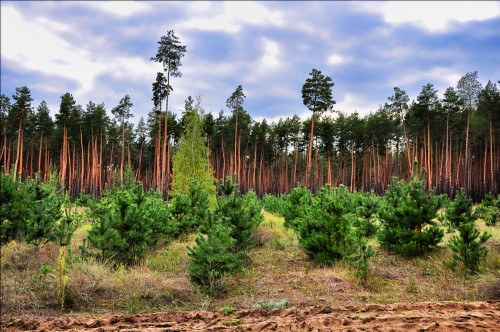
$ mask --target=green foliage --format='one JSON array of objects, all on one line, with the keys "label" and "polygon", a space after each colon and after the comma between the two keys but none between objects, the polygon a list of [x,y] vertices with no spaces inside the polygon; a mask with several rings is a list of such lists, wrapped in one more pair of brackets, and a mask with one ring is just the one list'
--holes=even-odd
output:
[{"label": "green foliage", "polygon": [[467,196],[461,187],[454,200],[450,202],[446,210],[446,218],[453,227],[459,227],[461,224],[474,222],[478,218],[477,214],[473,212],[473,200]]},{"label": "green foliage", "polygon": [[207,235],[199,235],[196,239],[196,245],[193,247],[188,247],[190,262],[188,268],[189,277],[191,282],[199,288],[201,292],[211,296],[216,296],[225,291],[227,286],[225,280],[227,276],[241,272],[242,262],[240,255],[234,252],[234,248],[236,244],[236,240],[231,237],[232,230],[229,226],[212,221],[210,229],[206,229]]},{"label": "green foliage", "polygon": [[312,196],[309,190],[299,185],[299,186],[295,188],[286,196],[284,206],[283,212],[283,216],[285,219],[284,226],[297,230],[298,230],[299,224],[299,219],[303,214],[304,210],[303,207],[311,204],[312,200]]},{"label": "green foliage", "polygon": [[480,217],[484,220],[486,225],[491,226],[495,226],[500,220],[500,195],[496,199],[492,194],[487,194],[483,200],[478,208],[478,212]]},{"label": "green foliage", "polygon": [[236,185],[227,177],[224,183],[220,183],[220,191],[224,194],[217,197],[217,205],[215,211],[215,216],[218,221],[230,228],[231,232],[231,237],[236,240],[234,248],[236,252],[249,250],[257,244],[252,235],[254,231],[264,218],[261,212],[261,207],[257,197],[253,192],[243,196]]},{"label": "green foliage", "polygon": [[277,196],[269,194],[265,194],[262,199],[263,208],[267,211],[274,214],[282,217],[285,209],[285,196]]},{"label": "green foliage", "polygon": [[172,188],[173,196],[180,192],[185,193],[189,191],[193,179],[195,179],[199,186],[207,195],[211,206],[215,206],[215,195],[216,191],[215,184],[216,180],[213,175],[213,171],[209,159],[210,151],[207,147],[203,134],[203,126],[200,113],[201,110],[198,104],[185,115],[186,126],[185,131],[179,142],[178,149],[174,156],[173,165]]},{"label": "green foliage", "polygon": [[348,249],[348,238],[351,231],[352,224],[352,220],[356,217],[355,213],[356,209],[355,203],[345,186],[334,188],[327,185],[320,190],[313,198],[311,204],[305,208],[304,215],[298,218],[299,222],[298,227],[299,242],[307,255],[316,261],[323,264],[333,264],[335,260],[344,258]]},{"label": "green foliage", "polygon": [[171,201],[171,212],[178,224],[178,235],[190,233],[198,230],[199,227],[205,223],[209,217],[209,210],[210,208],[207,193],[201,188],[197,182],[193,179],[187,193],[178,192]]},{"label": "green foliage", "polygon": [[202,292],[211,296],[215,296],[226,290],[225,277],[240,271],[247,250],[256,245],[253,233],[257,226],[263,221],[262,208],[257,196],[251,191],[244,196],[240,192],[236,184],[227,177],[225,181],[220,183],[219,188],[221,195],[217,197],[217,205],[213,215],[208,213],[203,224],[201,225],[200,230],[204,235],[200,235],[196,240],[196,246],[189,248],[190,264],[188,269],[191,282],[199,287]]},{"label": "green foliage", "polygon": [[176,229],[176,225],[171,218],[169,211],[159,192],[144,192],[141,184],[137,184],[133,190],[118,188],[106,191],[97,205],[92,210],[93,225],[88,235],[88,243],[90,248],[98,249],[95,251],[87,251],[88,254],[93,254],[102,261],[110,259],[119,263],[132,264],[142,259],[147,248],[154,245],[162,238],[168,238],[174,236]]},{"label": "green foliage", "polygon": [[31,200],[29,194],[28,186],[22,184],[22,183],[15,180],[13,174],[5,174],[2,168],[0,174],[0,199],[2,203],[0,206],[0,239],[2,244],[21,237],[25,227],[24,224],[24,217],[29,214]]},{"label": "green foliage", "polygon": [[364,229],[356,229],[353,233],[350,239],[351,249],[351,253],[348,257],[351,264],[356,270],[355,275],[360,278],[363,285],[366,285],[370,271],[369,266],[370,260],[375,257],[379,252],[374,250],[368,243],[366,238],[363,233],[364,233]]},{"label": "green foliage", "polygon": [[409,184],[401,180],[396,180],[386,191],[382,206],[379,212],[380,219],[383,227],[378,235],[379,241],[382,247],[402,255],[411,256],[419,255],[429,250],[440,242],[444,234],[432,220],[436,216],[441,203],[441,199],[435,195],[433,191],[425,192],[425,182],[417,177],[413,177]]},{"label": "green foliage", "polygon": [[357,205],[356,211],[357,219],[356,217],[352,225],[357,228],[360,233],[362,237],[371,237],[375,235],[378,229],[377,223],[378,219],[378,215],[377,212],[380,207],[381,203],[380,197],[372,193],[353,193],[353,199]]},{"label": "green foliage", "polygon": [[486,256],[488,252],[486,248],[482,246],[492,235],[486,232],[481,234],[477,229],[474,222],[461,223],[458,228],[459,232],[459,236],[456,235],[451,238],[447,246],[452,250],[453,254],[451,260],[451,267],[454,268],[459,264],[463,265],[468,273],[473,274],[477,273],[479,270],[479,264]]},{"label": "green foliage", "polygon": [[302,88],[302,96],[304,105],[310,110],[314,113],[317,112],[323,112],[329,110],[335,103],[332,97],[332,88],[334,84],[331,78],[328,76],[323,75],[320,71],[316,69],[312,69],[312,70],[305,82]]},{"label": "green foliage", "polygon": [[38,174],[34,180],[28,180],[24,183],[15,181],[13,175],[1,173],[1,198],[2,204],[0,208],[0,215],[1,221],[0,228],[1,242],[8,241],[15,239],[21,239],[31,243],[39,243],[43,241],[51,241],[56,242],[60,245],[67,245],[76,227],[73,218],[67,213],[63,216],[62,212],[65,204],[67,204],[68,200],[57,185],[56,181],[50,181],[46,183],[41,182]]}]

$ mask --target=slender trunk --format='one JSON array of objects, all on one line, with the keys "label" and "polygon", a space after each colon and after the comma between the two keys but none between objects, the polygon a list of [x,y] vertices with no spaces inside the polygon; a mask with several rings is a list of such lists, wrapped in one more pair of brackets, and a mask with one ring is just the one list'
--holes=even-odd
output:
[{"label": "slender trunk", "polygon": [[351,179],[350,192],[353,192],[354,190],[354,185],[355,187],[354,180],[355,182],[354,175],[354,143],[352,143],[351,148]]},{"label": "slender trunk", "polygon": [[125,156],[125,133],[124,128],[125,130],[124,122],[122,119],[122,125],[121,123],[122,129],[122,149],[121,153],[120,172],[120,181],[122,185],[123,183],[123,172]]},{"label": "slender trunk", "polygon": [[[18,134],[17,143],[16,160],[14,166],[14,179],[15,181],[17,177],[19,161],[21,161],[21,169],[22,167],[22,143],[23,139],[22,126],[22,115],[19,122]],[[22,176],[22,169],[20,173]]]},{"label": "slender trunk", "polygon": [[138,166],[137,177],[140,182],[141,180],[141,174],[142,158],[143,142],[141,142],[139,156]]},{"label": "slender trunk", "polygon": [[222,180],[224,180],[226,175],[226,166],[225,153],[224,144],[224,140],[225,139],[221,138],[221,142],[222,158],[223,165],[222,172]]},{"label": "slender trunk", "polygon": [[[257,162],[256,158],[257,154],[257,143],[255,143],[254,152],[254,159],[253,172],[252,176],[253,176],[252,184],[253,188],[257,191],[256,180],[256,172]],[[260,195],[260,192],[259,193]]]},{"label": "slender trunk", "polygon": [[43,172],[41,171],[42,161],[43,143],[43,131],[40,131],[40,137],[39,148],[38,165],[38,172]]},{"label": "slender trunk", "polygon": [[408,138],[407,134],[406,125],[404,121],[403,120],[403,125],[405,140],[406,149],[407,153],[408,165],[408,175],[411,176],[413,171],[413,167],[410,155],[411,155],[410,147]]},{"label": "slender trunk", "polygon": [[169,100],[170,74],[170,70],[167,70],[167,90],[165,106],[165,112],[164,135],[164,139],[162,153],[162,165],[161,169],[162,177],[162,184],[161,186],[163,191],[168,191],[167,187],[169,182],[169,171],[168,173],[169,164],[167,161],[167,155],[168,133],[168,108]]},{"label": "slender trunk", "polygon": [[466,140],[465,145],[466,143],[465,150],[465,179],[466,193],[470,195],[470,184],[471,186],[469,172],[470,174],[469,155],[469,141],[470,121],[470,109],[468,109],[467,117],[466,136]]},{"label": "slender trunk", "polygon": [[308,150],[308,155],[306,165],[305,188],[309,188],[309,183],[311,172],[312,152],[313,141],[314,131],[314,120],[315,116],[314,111],[311,120],[311,127],[309,143]]},{"label": "slender trunk", "polygon": [[433,184],[432,181],[432,151],[431,136],[430,119],[430,115],[428,112],[428,130],[427,137],[428,141],[427,146],[428,149],[427,154],[427,165],[428,171],[427,169],[428,179],[428,187],[429,191],[431,189]]},{"label": "slender trunk", "polygon": [[[235,125],[234,144],[234,170],[237,171],[237,153],[238,137],[237,132],[238,134],[238,107],[235,111]],[[237,180],[238,182],[238,177]],[[232,174],[231,175],[232,177]]]},{"label": "slender trunk", "polygon": [[294,166],[293,183],[294,188],[297,184],[296,177],[297,173],[298,155],[298,138],[296,137],[294,149]]},{"label": "slender trunk", "polygon": [[[315,147],[316,145],[315,152],[315,166],[314,179],[314,183],[316,190],[319,186],[319,169],[318,171],[319,164],[318,157],[319,151],[318,146],[317,139],[316,137]],[[313,184],[312,182],[311,185]]]},{"label": "slender trunk", "polygon": [[83,140],[83,136],[81,128],[80,127],[81,141],[81,175],[80,182],[81,180],[80,186],[80,190],[84,189],[83,188],[84,182],[85,168],[84,158],[85,154],[84,153]]},{"label": "slender trunk", "polygon": [[495,156],[493,152],[493,134],[492,123],[492,119],[491,110],[489,114],[489,118],[490,146],[490,190],[493,195],[496,195],[496,190],[494,182],[494,167],[493,169],[494,163],[494,156]]}]

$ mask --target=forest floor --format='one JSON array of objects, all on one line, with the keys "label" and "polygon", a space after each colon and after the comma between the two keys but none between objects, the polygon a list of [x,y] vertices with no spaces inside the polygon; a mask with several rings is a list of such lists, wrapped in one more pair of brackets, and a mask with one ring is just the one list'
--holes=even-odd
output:
[{"label": "forest floor", "polygon": [[[214,298],[203,296],[189,282],[187,275],[187,246],[193,244],[194,236],[187,237],[150,250],[143,264],[131,268],[113,267],[107,264],[74,260],[65,275],[67,281],[64,311],[59,310],[60,300],[57,296],[57,271],[58,247],[48,244],[37,247],[14,242],[2,246],[2,301],[0,331],[266,331],[270,330],[285,331],[351,331],[361,330],[393,331],[414,330],[457,331],[500,331],[500,227],[487,227],[480,221],[479,228],[494,235],[487,243],[489,254],[482,266],[482,273],[468,278],[459,271],[452,271],[446,266],[451,254],[445,245],[453,234],[448,232],[437,250],[421,258],[407,259],[388,253],[374,245],[381,252],[372,262],[370,276],[363,286],[351,267],[342,262],[330,267],[320,266],[309,260],[301,249],[293,232],[283,227],[283,219],[265,212],[265,220],[256,232],[256,237],[262,245],[250,253],[250,259],[241,274],[227,279],[227,292]],[[75,254],[89,227],[85,224],[74,235],[72,249]]]}]

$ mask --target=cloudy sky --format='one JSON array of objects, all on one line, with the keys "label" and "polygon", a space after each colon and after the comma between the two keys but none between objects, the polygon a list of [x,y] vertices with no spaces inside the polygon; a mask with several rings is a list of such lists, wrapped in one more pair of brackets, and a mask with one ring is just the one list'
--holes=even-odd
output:
[{"label": "cloudy sky", "polygon": [[319,69],[334,80],[333,94],[336,101],[335,109],[348,113],[356,111],[363,114],[374,111],[391,96],[395,85],[407,91],[411,99],[416,98],[423,85],[431,82],[441,93],[449,86],[455,86],[460,77],[469,72],[477,70],[483,86],[490,79],[495,82],[500,79],[500,2],[491,1],[477,2],[456,1],[436,2],[333,2],[230,2],[156,2],[81,1],[55,2],[1,1],[1,93],[11,96],[17,87],[26,85],[31,89],[35,106],[46,99],[53,115],[58,112],[60,97],[64,92],[71,92],[78,103],[85,107],[88,101],[104,102],[109,112],[125,94],[129,94],[133,103],[134,122],[152,110],[151,85],[162,65],[149,59],[156,54],[158,39],[172,29],[187,49],[181,68],[182,77],[172,79],[171,111],[180,112],[188,96],[201,96],[204,110],[215,113],[226,109],[226,100],[240,83],[246,96],[244,107],[255,118],[272,120],[296,114],[305,117],[310,115],[301,100],[301,87],[313,68]]}]

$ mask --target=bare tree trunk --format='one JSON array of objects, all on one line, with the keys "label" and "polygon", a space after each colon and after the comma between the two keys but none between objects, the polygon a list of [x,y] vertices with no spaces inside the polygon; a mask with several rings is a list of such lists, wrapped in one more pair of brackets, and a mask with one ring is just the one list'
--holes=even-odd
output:
[{"label": "bare tree trunk", "polygon": [[83,188],[84,183],[85,167],[84,156],[85,156],[84,152],[83,141],[83,136],[81,128],[80,127],[81,141],[81,175],[80,182],[81,180],[80,187],[80,192]]},{"label": "bare tree trunk", "polygon": [[164,135],[164,139],[162,153],[162,165],[161,169],[162,177],[162,182],[161,187],[164,192],[168,191],[169,175],[169,160],[167,160],[167,144],[169,143],[168,134],[168,114],[169,92],[170,70],[167,70],[167,90],[165,106],[165,112]]},{"label": "bare tree trunk", "polygon": [[431,135],[430,120],[430,116],[428,112],[428,132],[427,137],[428,141],[427,146],[428,149],[427,154],[427,165],[428,171],[427,169],[428,181],[428,187],[429,191],[431,189],[433,184],[432,179],[432,172],[433,174],[432,165],[432,150]]},{"label": "bare tree trunk", "polygon": [[354,164],[354,143],[352,143],[351,148],[351,177],[350,192],[352,193],[354,190],[355,185],[354,182],[355,181],[354,174],[355,169]]},{"label": "bare tree trunk", "polygon": [[43,131],[40,131],[40,138],[39,147],[38,164],[38,172],[42,173],[41,167],[42,165],[42,161],[43,143]]},{"label": "bare tree trunk", "polygon": [[[234,164],[233,162],[234,168],[234,172],[237,172],[237,182],[239,182],[239,177],[238,160],[237,155],[238,157],[237,149],[239,144],[238,143],[238,116],[239,110],[240,109],[236,108],[235,117],[235,124],[234,143]],[[233,174],[230,175],[233,176]]]},{"label": "bare tree trunk", "polygon": [[287,193],[289,190],[289,174],[288,151],[288,143],[285,147],[285,192]]},{"label": "bare tree trunk", "polygon": [[124,121],[122,121],[122,149],[121,153],[120,172],[120,181],[122,185],[123,183],[123,172],[125,157],[125,130]]},{"label": "bare tree trunk", "polygon": [[465,180],[466,194],[470,194],[471,185],[470,180],[470,175],[469,177],[470,172],[469,157],[469,141],[470,121],[470,109],[468,110],[467,119],[466,136],[465,157]]},{"label": "bare tree trunk", "polygon": [[489,124],[490,124],[489,128],[490,134],[490,190],[493,195],[496,195],[496,190],[494,180],[494,159],[495,155],[493,152],[493,138],[492,121],[491,112],[490,110],[489,117]]},{"label": "bare tree trunk", "polygon": [[[14,166],[14,179],[15,181],[17,177],[19,161],[21,160],[21,166],[22,164],[22,143],[23,139],[22,126],[22,116],[21,116],[19,124],[18,133],[17,143],[16,160]],[[22,169],[21,171],[21,176],[22,174]]]},{"label": "bare tree trunk", "polygon": [[312,152],[313,143],[314,129],[314,122],[315,116],[314,111],[311,120],[311,127],[309,143],[308,150],[308,155],[306,165],[305,188],[309,188],[309,183],[311,172]]}]

